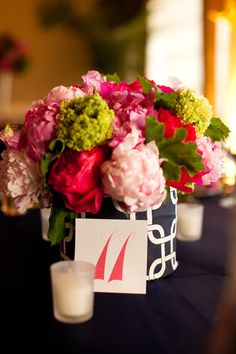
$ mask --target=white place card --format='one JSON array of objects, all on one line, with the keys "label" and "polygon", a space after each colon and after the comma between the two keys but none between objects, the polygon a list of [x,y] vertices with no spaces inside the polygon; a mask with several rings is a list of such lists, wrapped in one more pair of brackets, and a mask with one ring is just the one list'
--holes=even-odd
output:
[{"label": "white place card", "polygon": [[111,219],[97,219],[77,218],[75,224],[75,251],[74,260],[85,260],[95,264],[95,273],[94,292],[132,293],[145,294],[146,290],[147,254],[147,220]]}]

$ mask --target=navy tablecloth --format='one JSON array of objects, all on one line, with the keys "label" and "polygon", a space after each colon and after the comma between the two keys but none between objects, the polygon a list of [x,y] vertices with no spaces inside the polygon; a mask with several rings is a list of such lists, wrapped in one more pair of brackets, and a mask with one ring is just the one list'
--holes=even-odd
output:
[{"label": "navy tablecloth", "polygon": [[147,295],[112,294],[95,293],[94,316],[90,321],[77,325],[69,325],[58,322],[53,318],[49,265],[60,258],[58,246],[52,246],[41,237],[41,222],[39,209],[28,211],[26,215],[18,217],[10,217],[0,214],[0,278],[1,288],[0,292],[1,314],[1,344],[7,345],[7,353],[15,348],[26,353],[46,352],[51,353],[100,353],[187,354],[203,354],[212,327],[216,319],[216,315],[224,283],[228,276],[229,226],[230,209],[220,207],[218,198],[208,198],[201,200],[205,205],[203,232],[202,238],[198,241],[192,242],[177,241],[177,258],[179,265],[175,272],[162,279],[147,282]]}]

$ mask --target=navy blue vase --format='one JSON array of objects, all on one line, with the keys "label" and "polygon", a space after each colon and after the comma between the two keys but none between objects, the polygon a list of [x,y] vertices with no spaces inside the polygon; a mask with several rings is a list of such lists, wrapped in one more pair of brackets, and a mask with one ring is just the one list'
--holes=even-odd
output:
[{"label": "navy blue vase", "polygon": [[[150,208],[144,212],[131,213],[129,218],[143,220],[147,220],[148,226],[148,245],[147,268],[147,272],[146,279],[149,280],[159,279],[174,272],[178,265],[176,257],[176,220],[177,198],[177,194],[176,189],[171,188],[170,194],[168,200],[162,204],[159,208]],[[110,197],[105,197],[101,209],[96,215],[88,213],[82,217],[102,219],[125,219],[128,217],[122,211],[117,208]],[[74,235],[74,227],[68,224],[69,234],[64,239],[61,244],[61,259],[74,259],[74,253],[75,240]]]}]

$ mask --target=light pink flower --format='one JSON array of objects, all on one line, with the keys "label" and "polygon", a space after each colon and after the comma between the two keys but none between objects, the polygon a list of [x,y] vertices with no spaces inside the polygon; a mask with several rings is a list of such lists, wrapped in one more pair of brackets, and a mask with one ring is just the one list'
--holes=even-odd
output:
[{"label": "light pink flower", "polygon": [[61,85],[53,88],[49,93],[45,99],[45,103],[48,104],[52,102],[57,102],[59,105],[62,101],[66,101],[74,99],[76,97],[84,96],[85,94],[82,90],[77,87],[73,86],[68,87]]},{"label": "light pink flower", "polygon": [[160,165],[162,161],[158,158],[158,150],[154,142],[150,142],[148,145],[141,144],[130,150],[125,148],[121,149],[119,148],[119,152],[114,149],[111,160],[104,162],[101,168],[105,193],[121,204],[124,209],[129,212],[138,211],[144,211],[149,207],[160,205],[164,200],[166,196],[165,183],[165,179],[163,175],[163,171]]},{"label": "light pink flower", "polygon": [[202,176],[202,179],[203,185],[209,185],[214,182],[217,182],[220,177],[222,177],[223,172],[224,168],[224,161],[223,157],[222,146],[220,142],[215,142],[213,143],[211,139],[205,136],[201,136],[197,139],[196,143],[197,142],[198,149],[202,156],[202,161],[205,167],[205,170],[209,171],[208,172]]},{"label": "light pink flower", "polygon": [[1,177],[0,182],[0,190],[5,193],[12,198],[17,209],[23,214],[31,204],[40,202],[42,176],[41,176],[38,163],[31,159],[24,150],[20,151],[7,149],[2,154],[2,158],[3,158],[0,162],[0,173]]},{"label": "light pink flower", "polygon": [[105,77],[101,76],[101,75],[98,71],[94,70],[93,70],[86,72],[86,75],[83,75],[82,78],[84,84],[79,87],[87,94],[90,94],[95,92],[93,91],[99,92],[101,83],[106,81]]},{"label": "light pink flower", "polygon": [[[127,134],[123,142],[116,146],[117,147],[113,150],[112,157],[113,160],[119,159],[119,157],[126,153],[129,153],[129,151],[136,147],[140,142],[139,131],[136,127],[131,127],[131,132]],[[155,151],[158,155],[158,151],[156,150]],[[142,139],[142,142],[144,142],[144,139]]]}]

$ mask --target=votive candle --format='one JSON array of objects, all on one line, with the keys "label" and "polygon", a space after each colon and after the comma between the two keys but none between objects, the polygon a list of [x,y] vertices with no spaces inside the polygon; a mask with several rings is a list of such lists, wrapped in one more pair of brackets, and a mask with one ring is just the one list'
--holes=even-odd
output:
[{"label": "votive candle", "polygon": [[52,289],[54,314],[55,318],[60,321],[70,323],[78,323],[83,322],[89,319],[93,316],[94,290],[93,289],[94,267],[91,263],[80,261],[60,261],[52,265],[51,269]]}]

